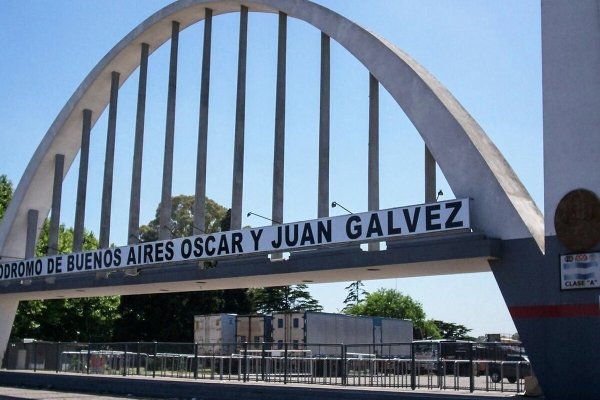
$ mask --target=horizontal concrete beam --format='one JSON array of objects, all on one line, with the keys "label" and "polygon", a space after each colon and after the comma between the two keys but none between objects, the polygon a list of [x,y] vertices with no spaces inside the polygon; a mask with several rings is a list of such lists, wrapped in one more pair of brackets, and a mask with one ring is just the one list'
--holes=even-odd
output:
[{"label": "horizontal concrete beam", "polygon": [[161,265],[131,271],[135,276],[127,275],[124,270],[103,270],[95,272],[56,276],[54,282],[41,278],[32,279],[25,284],[4,282],[0,289],[0,294],[16,294],[21,300],[101,296],[133,294],[194,291],[288,285],[302,283],[323,283],[340,281],[340,274],[347,280],[366,280],[481,272],[490,272],[489,261],[501,258],[501,240],[488,238],[482,234],[464,233],[458,234],[433,236],[419,239],[387,241],[387,250],[375,252],[362,251],[356,244],[330,248],[292,252],[287,260],[270,261],[267,255],[241,257],[218,261],[215,267],[206,269],[202,261],[193,263]]}]

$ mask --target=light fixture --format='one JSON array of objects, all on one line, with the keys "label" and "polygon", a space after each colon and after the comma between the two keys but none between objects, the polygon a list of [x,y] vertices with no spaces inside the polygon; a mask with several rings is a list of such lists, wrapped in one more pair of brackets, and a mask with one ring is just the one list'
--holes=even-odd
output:
[{"label": "light fixture", "polygon": [[22,257],[18,257],[6,255],[0,255],[0,259],[4,259],[17,260],[24,260],[26,259]]},{"label": "light fixture", "polygon": [[332,208],[339,207],[341,208],[350,214],[352,214],[354,213],[339,203],[335,201],[334,200],[331,204],[331,206]]},{"label": "light fixture", "polygon": [[204,230],[200,228],[193,224],[192,225],[193,229],[194,229],[201,232],[201,233],[206,234],[208,233]]},{"label": "light fixture", "polygon": [[177,224],[172,221],[169,225],[162,225],[162,227],[166,229],[173,235],[176,228],[177,226],[175,225]]},{"label": "light fixture", "polygon": [[252,215],[259,217],[272,222],[276,224],[280,224],[281,225],[282,223],[278,221],[272,219],[256,213],[250,211],[250,212],[247,213],[247,217],[249,217]]},{"label": "light fixture", "polygon": [[96,272],[96,279],[108,279],[112,271],[108,271],[110,272]]},{"label": "light fixture", "polygon": [[140,275],[142,271],[140,268],[132,268],[128,269],[125,269],[124,271],[124,275],[126,276],[130,276],[132,277]]},{"label": "light fixture", "polygon": [[130,239],[134,239],[134,243],[131,244],[139,244],[140,242],[140,240],[139,235],[129,234],[128,238]]}]

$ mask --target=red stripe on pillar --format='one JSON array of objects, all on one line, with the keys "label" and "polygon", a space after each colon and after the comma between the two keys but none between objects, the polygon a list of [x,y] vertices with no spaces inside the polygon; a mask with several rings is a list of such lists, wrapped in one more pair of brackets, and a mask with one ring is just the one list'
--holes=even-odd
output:
[{"label": "red stripe on pillar", "polygon": [[569,304],[567,305],[549,305],[527,306],[517,306],[509,307],[509,310],[512,317],[517,319],[534,318],[553,318],[576,317],[600,316],[600,304]]}]

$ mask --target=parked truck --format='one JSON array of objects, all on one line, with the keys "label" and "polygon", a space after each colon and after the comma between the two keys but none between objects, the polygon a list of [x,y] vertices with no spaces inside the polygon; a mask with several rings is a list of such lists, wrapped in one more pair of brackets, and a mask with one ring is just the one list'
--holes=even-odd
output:
[{"label": "parked truck", "polygon": [[224,314],[203,315],[194,317],[194,341],[198,346],[198,350],[199,354],[218,355],[223,355],[230,354],[235,351],[236,333],[236,314]]},{"label": "parked truck", "polygon": [[[353,354],[373,354],[384,355],[398,352],[398,347],[391,350],[390,346],[381,346],[385,343],[410,343],[413,339],[413,325],[411,321],[398,319],[362,316],[353,316],[341,314],[310,312],[281,312],[273,314],[273,342],[278,344],[291,343],[293,347],[301,347],[301,345],[312,345],[308,348],[314,353],[324,355],[336,350],[326,346],[314,346],[320,344],[344,344],[348,345],[347,351]],[[409,346],[406,346],[407,353],[410,353]]]},{"label": "parked truck", "polygon": [[[312,312],[275,312],[272,316],[260,315],[250,315],[220,314],[195,317],[194,337],[201,354],[220,353],[226,354],[237,351],[228,344],[237,343],[238,351],[241,343],[253,343],[246,350],[276,352],[283,349],[286,343],[293,353],[317,356],[341,356],[341,344],[345,344],[348,357],[384,356],[389,357],[410,353],[410,344],[413,339],[413,325],[411,321],[398,319]],[[274,343],[266,347],[256,345],[259,343]]]},{"label": "parked truck", "polygon": [[236,338],[237,343],[251,342],[253,343],[272,342],[272,317],[265,315],[238,315],[236,318]]}]

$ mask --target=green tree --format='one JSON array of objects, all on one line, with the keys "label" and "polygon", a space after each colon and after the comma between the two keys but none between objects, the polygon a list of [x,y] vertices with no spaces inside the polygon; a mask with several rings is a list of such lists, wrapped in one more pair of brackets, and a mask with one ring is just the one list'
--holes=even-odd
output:
[{"label": "green tree", "polygon": [[[11,340],[26,338],[34,338],[44,340],[77,341],[86,340],[103,341],[111,339],[119,301],[119,297],[107,297],[103,298],[81,298],[73,299],[20,301],[11,334]],[[0,222],[3,217],[13,194],[12,182],[4,175],[0,175]],[[73,240],[73,229],[60,224],[59,231],[58,253],[62,254],[71,252]],[[48,251],[49,221],[45,220],[36,245],[36,256],[46,256]],[[93,233],[85,231],[84,236],[83,250],[92,250],[98,248],[98,242]]]},{"label": "green tree", "polygon": [[[172,203],[171,220],[168,227],[173,238],[189,236],[193,235],[194,221],[194,217],[193,213],[194,205],[194,197],[187,195],[179,195],[172,197]],[[229,230],[220,228],[224,222],[227,214],[227,209],[209,198],[206,198],[205,227],[197,227],[207,233],[217,232],[221,230]],[[146,225],[140,226],[140,242],[150,242],[158,240],[158,233],[160,226],[159,218],[160,208],[160,203],[156,212],[155,218]],[[229,226],[229,222],[227,222],[227,227]]]},{"label": "green tree", "polygon": [[[67,254],[72,252],[74,233],[74,229],[70,227],[68,228],[62,223],[59,227],[59,236],[57,252],[59,254]],[[48,255],[49,227],[50,223],[47,218],[44,222],[36,243],[36,257],[42,257]],[[82,250],[85,251],[98,249],[98,240],[92,232],[84,230]]]},{"label": "green tree", "polygon": [[348,291],[348,295],[344,301],[345,306],[343,310],[346,310],[347,308],[360,303],[364,300],[364,298],[368,293],[363,289],[364,285],[361,280],[359,280],[349,284],[349,285],[344,288]]},{"label": "green tree", "polygon": [[270,313],[274,311],[297,311],[301,310],[308,311],[322,311],[323,307],[310,294],[308,290],[308,286],[304,284],[276,287],[256,288],[251,290],[251,296],[254,309],[263,313]]},{"label": "green tree", "polygon": [[[195,315],[222,313],[233,313],[246,314],[252,311],[250,299],[246,289],[225,290],[122,296],[120,308],[121,319],[117,325],[114,338],[120,340],[193,341],[193,319]],[[173,237],[191,236],[193,232],[193,210],[194,200],[193,196],[180,195],[172,198],[171,222],[169,228],[172,232]],[[229,217],[228,210],[207,197],[206,202],[206,222],[203,230],[208,233],[229,230]],[[160,204],[155,219],[140,228],[140,241],[144,242],[158,240]],[[217,263],[204,263],[210,267]]]},{"label": "green tree", "polygon": [[9,203],[12,198],[13,193],[13,189],[12,182],[8,179],[6,175],[2,174],[4,175],[0,175],[0,222],[3,218],[5,213],[6,208],[7,208]]},{"label": "green tree", "polygon": [[[116,321],[119,317],[118,312],[120,300],[116,295],[111,297],[58,299],[52,300],[36,300],[20,302],[10,339],[35,338],[40,340],[61,341],[108,341],[112,339]],[[73,228],[66,228],[62,223],[59,228],[58,254],[65,254],[72,252],[73,236]],[[48,251],[49,221],[45,220],[36,245],[36,256],[46,256]],[[84,231],[83,250],[93,250],[98,248],[98,241],[92,232]]]},{"label": "green tree", "polygon": [[116,319],[118,311],[119,297],[103,297],[101,298],[82,298],[47,300],[41,301],[39,300],[20,302],[10,339],[34,338],[39,340],[60,341],[90,341],[95,342],[108,341],[112,339]]},{"label": "green tree", "polygon": [[402,319],[408,319],[412,321],[415,329],[415,336],[422,338],[440,338],[440,332],[432,321],[426,319],[426,315],[420,303],[396,290],[380,288],[376,291],[367,295],[364,301],[358,304],[351,306],[344,310],[344,314],[354,315],[375,316]]},{"label": "green tree", "polygon": [[464,326],[459,324],[447,322],[439,320],[433,320],[433,322],[439,330],[440,334],[443,339],[466,340],[475,341],[473,340],[477,339],[467,334],[472,330]]}]

